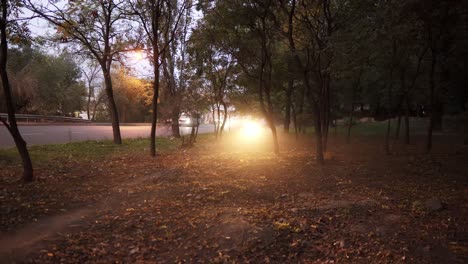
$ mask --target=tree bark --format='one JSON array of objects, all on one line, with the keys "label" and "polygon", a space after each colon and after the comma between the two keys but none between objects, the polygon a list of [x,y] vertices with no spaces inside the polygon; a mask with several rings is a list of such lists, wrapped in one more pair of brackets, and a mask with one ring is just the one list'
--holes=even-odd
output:
[{"label": "tree bark", "polygon": [[217,124],[215,120],[216,117],[215,113],[216,109],[214,106],[211,106],[212,115],[213,123],[214,128],[215,138],[217,138]]},{"label": "tree bark", "polygon": [[222,137],[222,133],[223,133],[226,122],[228,115],[228,111],[226,103],[224,101],[220,102],[222,103],[224,109],[224,113],[222,125],[221,124],[219,136]]},{"label": "tree bark", "polygon": [[406,102],[405,119],[405,133],[404,142],[405,144],[409,144],[410,142],[410,122],[409,118],[410,112],[410,107],[408,98],[406,98]]},{"label": "tree bark", "polygon": [[87,102],[87,108],[86,106],[88,120],[91,120],[90,110],[91,96],[91,89],[93,88],[89,87]]},{"label": "tree bark", "polygon": [[[153,88],[152,109],[153,113],[152,114],[151,124],[150,143],[150,155],[154,158],[156,155],[156,134],[157,130],[158,108],[159,86],[160,78],[160,74],[159,70],[160,66],[159,61],[160,52],[159,51],[159,47],[157,41],[157,30],[158,25],[156,21],[154,21],[153,24],[156,28],[153,28],[153,41],[152,45],[153,51],[153,71],[154,79]],[[154,16],[152,19],[155,20]]]},{"label": "tree bark", "polygon": [[322,128],[323,152],[327,152],[328,143],[328,139],[330,120],[330,116],[331,112],[330,103],[331,98],[330,97],[330,78],[328,74],[324,75],[325,81],[323,92],[324,90],[324,96],[322,112]]},{"label": "tree bark", "polygon": [[101,61],[101,65],[105,82],[105,89],[108,101],[108,103],[112,125],[113,135],[113,140],[115,144],[122,144],[122,143],[119,124],[119,118],[117,108],[113,94],[112,82],[109,69],[108,70],[106,63]]},{"label": "tree bark", "polygon": [[351,103],[351,107],[349,115],[349,122],[348,124],[347,135],[346,141],[349,145],[350,141],[351,131],[352,127],[354,112],[354,105],[355,104]]},{"label": "tree bark", "polygon": [[433,111],[434,115],[434,119],[433,130],[436,131],[442,131],[443,129],[443,105],[437,97],[437,95],[435,95],[435,101]]},{"label": "tree bark", "polygon": [[390,147],[390,137],[391,127],[391,123],[392,115],[391,117],[392,111],[391,112],[392,104],[392,99],[391,101],[392,96],[392,92],[393,84],[390,84],[388,92],[389,99],[388,114],[387,130],[386,133],[385,148],[386,154],[389,155],[391,154]]},{"label": "tree bark", "polygon": [[[322,141],[322,131],[321,124],[322,124],[319,110],[318,109],[314,109],[314,122],[316,141],[316,159],[318,164],[323,165],[324,163],[324,159]],[[315,108],[317,107],[312,107]]]},{"label": "tree bark", "polygon": [[270,128],[272,133],[273,145],[274,149],[273,149],[275,154],[279,154],[279,145],[277,137],[277,133],[276,128],[272,119],[273,118],[269,118],[271,119],[269,123]]},{"label": "tree bark", "polygon": [[399,136],[401,128],[401,124],[402,116],[399,110],[397,110],[398,112],[397,122],[396,126],[395,135],[395,140],[398,140],[399,138]]},{"label": "tree bark", "polygon": [[465,102],[464,120],[464,145],[468,145],[468,102]]},{"label": "tree bark", "polygon": [[179,108],[175,106],[172,112],[172,136],[176,138],[180,138],[179,122],[180,112]]},{"label": "tree bark", "polygon": [[7,67],[8,47],[7,36],[8,2],[7,0],[1,0],[2,15],[0,23],[1,42],[0,45],[0,72],[2,83],[4,96],[8,115],[8,124],[5,120],[1,119],[2,123],[6,126],[14,140],[17,149],[22,160],[23,170],[22,180],[25,182],[30,182],[34,180],[33,168],[30,156],[27,147],[27,145],[20,133],[17,125],[13,100],[11,93],[11,88],[6,67]]},{"label": "tree bark", "polygon": [[[431,151],[432,147],[432,140],[434,124],[435,114],[435,70],[437,63],[437,53],[434,48],[435,47],[431,47],[431,66],[429,74],[429,78],[430,98],[430,118],[428,128],[426,143],[426,152],[428,153]],[[432,39],[431,37],[431,41],[432,43]]]},{"label": "tree bark", "polygon": [[294,124],[294,128],[296,140],[298,140],[298,128],[297,119],[296,108],[293,104],[292,106],[293,120]]},{"label": "tree bark", "polygon": [[292,96],[294,84],[294,80],[292,71],[292,67],[291,62],[288,62],[288,85],[286,91],[285,113],[284,122],[284,131],[285,133],[289,133],[290,128],[291,116]]}]

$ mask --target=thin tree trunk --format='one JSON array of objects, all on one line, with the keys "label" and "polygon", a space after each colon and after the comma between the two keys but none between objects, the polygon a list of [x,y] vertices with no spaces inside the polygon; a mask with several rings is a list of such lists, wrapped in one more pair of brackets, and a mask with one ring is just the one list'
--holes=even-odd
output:
[{"label": "thin tree trunk", "polygon": [[224,113],[223,120],[220,130],[220,137],[222,137],[222,134],[224,130],[226,122],[228,115],[228,110],[226,105],[227,104],[222,101],[222,104],[224,109]]},{"label": "thin tree trunk", "polygon": [[315,116],[314,120],[315,125],[316,145],[316,157],[318,164],[323,165],[324,163],[323,149],[322,142],[322,131],[321,124],[320,113],[317,108],[316,110],[315,108]]},{"label": "thin tree trunk", "polygon": [[386,135],[385,146],[386,154],[389,155],[391,154],[390,147],[390,137],[391,127],[391,123],[392,115],[391,117],[392,111],[391,112],[392,103],[392,99],[391,101],[392,95],[392,90],[393,86],[394,85],[390,84],[388,92],[389,99],[388,114],[388,118]]},{"label": "thin tree trunk", "polygon": [[[158,44],[156,40],[157,38],[154,33],[153,37],[153,44],[152,42],[153,50],[153,69],[154,79],[153,88],[152,109],[153,113],[152,114],[151,124],[150,145],[150,155],[155,158],[156,155],[156,134],[157,130],[158,108],[159,86],[160,79],[159,66],[160,68],[159,61],[159,49]],[[154,32],[154,28],[153,31]]]},{"label": "thin tree trunk", "polygon": [[220,136],[221,131],[220,130],[220,124],[221,120],[220,113],[220,105],[221,104],[217,103],[217,115],[216,130],[216,132],[217,130],[216,135],[217,140]]},{"label": "thin tree trunk", "polygon": [[99,97],[98,101],[95,101],[95,103],[93,107],[93,112],[91,120],[95,122],[97,109],[98,105],[101,103],[102,97],[103,96]]},{"label": "thin tree trunk", "polygon": [[289,133],[290,124],[291,118],[292,96],[292,95],[294,84],[294,80],[292,72],[292,67],[291,62],[288,62],[288,86],[286,90],[286,97],[284,126],[284,131],[285,133]]},{"label": "thin tree trunk", "polygon": [[191,146],[192,146],[195,140],[195,125],[192,125],[191,130],[189,141],[188,145]]},{"label": "thin tree trunk", "polygon": [[392,101],[394,80],[394,72],[396,52],[397,47],[396,46],[396,41],[394,38],[393,42],[392,53],[392,63],[390,73],[390,84],[388,90],[388,114],[387,118],[388,118],[386,135],[385,144],[385,150],[387,155],[391,155],[390,148],[390,133],[391,129],[392,109]]},{"label": "thin tree trunk", "polygon": [[410,142],[410,124],[409,117],[410,107],[408,98],[406,98],[406,102],[405,119],[405,133],[404,142],[405,144],[409,144]]},{"label": "thin tree trunk", "polygon": [[11,93],[11,87],[10,85],[6,67],[7,67],[8,45],[7,38],[8,0],[1,0],[2,15],[0,23],[1,42],[0,45],[0,72],[2,83],[4,96],[8,115],[8,124],[5,120],[1,119],[2,123],[6,126],[13,138],[18,151],[22,160],[23,170],[22,180],[25,182],[30,182],[34,180],[33,168],[30,156],[27,147],[27,145],[20,133],[17,125],[13,100]]},{"label": "thin tree trunk", "polygon": [[430,118],[428,127],[428,131],[426,145],[426,152],[428,153],[431,151],[432,147],[432,139],[434,123],[435,113],[434,115],[435,109],[435,69],[437,62],[437,54],[433,47],[431,47],[431,66],[429,79],[430,95],[430,106],[431,104],[430,113]]},{"label": "thin tree trunk", "polygon": [[[356,99],[356,95],[360,86],[362,75],[364,70],[364,66],[361,66],[359,73],[359,75],[355,85],[353,86],[351,102],[351,107],[349,116],[350,116],[349,120],[347,136],[346,141],[348,143],[350,143],[351,129],[352,129],[354,113],[354,103]],[[337,124],[335,124],[335,134],[336,132],[336,128]]]},{"label": "thin tree trunk", "polygon": [[293,103],[292,108],[293,117],[294,127],[296,140],[298,140],[298,128],[297,119],[296,108]]},{"label": "thin tree trunk", "polygon": [[465,102],[464,120],[464,145],[468,145],[468,102]]},{"label": "thin tree trunk", "polygon": [[323,111],[322,124],[323,122],[322,128],[323,148],[323,152],[327,152],[329,128],[330,122],[329,123],[331,110],[330,107],[330,86],[328,73],[325,77],[326,84],[324,89],[325,97]]},{"label": "thin tree trunk", "polygon": [[433,110],[434,115],[434,119],[433,130],[436,131],[442,131],[443,127],[443,105],[438,98],[437,95],[435,95],[434,111]]},{"label": "thin tree trunk", "polygon": [[400,110],[396,110],[398,111],[398,115],[396,127],[395,136],[395,140],[398,140],[399,138],[399,136],[401,128],[401,124],[402,116]]},{"label": "thin tree trunk", "polygon": [[119,118],[116,104],[114,98],[113,93],[112,82],[109,70],[107,67],[105,62],[102,62],[101,65],[102,68],[105,81],[105,89],[108,101],[108,103],[112,125],[113,133],[113,140],[115,144],[122,144],[122,143],[119,124]]},{"label": "thin tree trunk", "polygon": [[277,137],[277,133],[276,128],[272,119],[269,123],[270,123],[270,128],[272,132],[273,144],[274,148],[274,152],[275,154],[279,154],[279,145]]},{"label": "thin tree trunk", "polygon": [[91,96],[91,89],[93,88],[89,87],[87,102],[87,108],[86,106],[88,120],[91,120],[90,110]]},{"label": "thin tree trunk", "polygon": [[194,142],[196,142],[197,136],[198,138],[199,124],[197,120],[197,122],[196,129],[194,138]]},{"label": "thin tree trunk", "polygon": [[180,138],[179,122],[180,112],[179,108],[175,106],[172,112],[172,136],[176,138]]},{"label": "thin tree trunk", "polygon": [[216,110],[214,106],[211,107],[212,113],[213,124],[214,128],[215,138],[217,138],[217,125],[215,119],[215,110]]},{"label": "thin tree trunk", "polygon": [[350,141],[351,131],[352,127],[354,112],[354,105],[352,102],[350,111],[349,116],[349,122],[348,124],[347,135],[346,141],[349,145]]}]

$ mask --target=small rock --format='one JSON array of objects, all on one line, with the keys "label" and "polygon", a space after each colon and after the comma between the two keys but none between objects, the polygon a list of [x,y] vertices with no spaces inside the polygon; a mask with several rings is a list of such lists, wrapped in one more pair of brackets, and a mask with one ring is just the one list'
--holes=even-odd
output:
[{"label": "small rock", "polygon": [[297,208],[293,208],[289,210],[292,211],[290,212],[297,213],[299,209]]},{"label": "small rock", "polygon": [[139,250],[139,248],[135,248],[131,250],[130,250],[129,254],[132,255],[138,252]]},{"label": "small rock", "polygon": [[433,197],[425,201],[425,204],[424,204],[427,210],[432,211],[437,211],[442,209],[443,207],[441,201],[437,198]]}]

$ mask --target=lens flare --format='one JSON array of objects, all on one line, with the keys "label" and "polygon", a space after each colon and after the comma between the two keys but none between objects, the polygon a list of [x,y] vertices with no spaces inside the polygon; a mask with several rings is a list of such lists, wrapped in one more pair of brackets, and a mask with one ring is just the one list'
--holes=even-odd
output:
[{"label": "lens flare", "polygon": [[248,120],[250,121],[245,121],[242,127],[242,128],[241,132],[243,137],[246,138],[254,139],[258,138],[263,134],[263,130],[264,130],[262,126],[259,122]]},{"label": "lens flare", "polygon": [[135,51],[133,55],[134,60],[139,61],[143,59],[144,57],[143,52],[141,51]]}]

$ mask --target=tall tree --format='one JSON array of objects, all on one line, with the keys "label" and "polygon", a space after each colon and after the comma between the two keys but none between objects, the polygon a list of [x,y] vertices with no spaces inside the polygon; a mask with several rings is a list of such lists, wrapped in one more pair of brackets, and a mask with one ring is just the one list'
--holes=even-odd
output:
[{"label": "tall tree", "polygon": [[91,62],[88,66],[88,69],[85,69],[82,71],[84,75],[87,88],[88,88],[87,99],[86,108],[87,116],[89,120],[92,120],[91,111],[91,107],[92,99],[94,99],[95,101],[96,95],[96,86],[97,88],[96,82],[99,72],[99,65],[95,63]]},{"label": "tall tree", "polygon": [[[15,22],[14,17],[18,14],[21,3],[20,1],[15,1],[1,0],[0,37],[0,73],[5,101],[8,114],[8,120],[0,119],[12,136],[22,161],[23,167],[23,173],[22,180],[26,182],[30,182],[34,180],[33,167],[26,143],[22,137],[18,128],[15,115],[15,107],[11,92],[11,88],[7,71],[8,49],[8,37],[14,35],[15,29],[20,30],[19,25]],[[9,20],[11,16],[13,19]]]},{"label": "tall tree", "polygon": [[55,0],[37,1],[27,0],[29,9],[55,26],[59,35],[59,41],[75,44],[79,47],[79,51],[91,56],[97,61],[101,68],[104,80],[107,100],[112,123],[114,144],[122,144],[119,123],[118,112],[113,93],[111,70],[112,64],[120,53],[128,49],[131,42],[128,36],[133,32],[133,28],[132,24],[125,21],[126,15],[124,7],[127,1],[121,0],[95,0],[73,1],[64,2]]},{"label": "tall tree", "polygon": [[130,1],[132,12],[139,22],[145,33],[147,40],[147,46],[149,46],[151,63],[153,67],[153,74],[154,78],[153,82],[152,115],[151,124],[152,122],[150,137],[150,156],[156,156],[156,126],[158,118],[158,100],[160,92],[160,82],[162,61],[169,46],[174,39],[183,11],[188,7],[188,1],[184,0],[180,2],[172,0],[150,0],[146,1],[140,0]]}]

